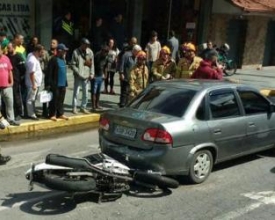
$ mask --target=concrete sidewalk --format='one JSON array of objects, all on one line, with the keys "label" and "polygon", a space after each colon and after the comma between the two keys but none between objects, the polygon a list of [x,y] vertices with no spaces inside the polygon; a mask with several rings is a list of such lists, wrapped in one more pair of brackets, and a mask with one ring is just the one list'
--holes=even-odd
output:
[{"label": "concrete sidewalk", "polygon": [[[48,131],[60,131],[63,129],[67,129],[70,127],[83,126],[92,128],[98,126],[98,122],[101,112],[97,112],[88,114],[84,114],[80,113],[76,115],[72,114],[72,108],[73,80],[73,76],[71,71],[68,71],[68,86],[65,100],[64,104],[65,114],[69,117],[68,121],[59,119],[55,122],[41,117],[39,121],[35,121],[23,119],[21,121],[21,126],[11,126],[3,130],[0,130],[0,141],[5,139],[9,136],[16,134],[28,134],[28,136],[34,136],[38,133],[42,133]],[[238,70],[236,74],[232,78],[236,79],[240,79],[241,82],[244,82],[243,77],[256,78],[254,77],[264,78],[268,81],[272,82],[275,77],[275,67],[267,67],[260,70],[252,69]],[[119,84],[118,73],[115,76],[115,84],[114,88],[116,93],[116,95],[101,94],[100,101],[103,111],[110,109],[117,109],[119,101],[119,93],[120,89]],[[38,103],[37,102],[38,116],[41,116],[42,112],[42,104]],[[88,110],[91,109],[91,105],[89,101],[88,106]],[[79,96],[81,98],[81,92]]]},{"label": "concrete sidewalk", "polygon": [[[21,125],[19,126],[10,126],[4,130],[0,130],[0,141],[6,140],[8,136],[15,135],[29,134],[26,136],[34,136],[38,133],[42,133],[50,130],[51,131],[59,132],[63,130],[69,130],[69,127],[76,127],[81,128],[82,125],[89,128],[97,127],[100,115],[104,111],[118,108],[119,97],[119,93],[120,89],[119,84],[118,74],[116,74],[115,79],[115,84],[114,89],[117,95],[101,94],[100,99],[101,106],[103,107],[103,110],[99,112],[92,112],[89,114],[78,113],[76,115],[72,113],[72,106],[73,84],[73,74],[69,69],[68,74],[68,85],[65,99],[64,103],[64,107],[65,115],[69,117],[69,120],[65,120],[59,119],[57,121],[53,121],[46,119],[42,117],[42,104],[36,101],[36,106],[38,114],[37,115],[39,119],[38,121],[34,121],[29,119],[23,119],[20,121]],[[87,110],[91,110],[90,96],[90,90],[89,95]],[[80,90],[79,99],[80,104],[82,94]]]}]

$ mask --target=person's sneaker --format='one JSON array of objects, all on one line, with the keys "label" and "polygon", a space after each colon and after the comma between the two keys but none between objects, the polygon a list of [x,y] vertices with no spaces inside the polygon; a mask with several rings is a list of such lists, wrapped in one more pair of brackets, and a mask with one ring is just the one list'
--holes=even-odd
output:
[{"label": "person's sneaker", "polygon": [[62,115],[57,118],[59,118],[65,120],[69,120],[69,117],[65,116],[66,115]]},{"label": "person's sneaker", "polygon": [[6,164],[11,158],[10,156],[4,156],[0,155],[0,165]]},{"label": "person's sneaker", "polygon": [[90,113],[87,109],[83,108],[81,108],[80,111],[81,112],[85,114],[89,114]]},{"label": "person's sneaker", "polygon": [[73,108],[72,112],[73,114],[77,114],[77,109],[75,108]]},{"label": "person's sneaker", "polygon": [[96,105],[96,109],[99,110],[103,110],[103,107],[102,107],[98,105],[97,107]]},{"label": "person's sneaker", "polygon": [[23,118],[19,115],[15,117],[15,121],[19,121]]},{"label": "person's sneaker", "polygon": [[31,115],[33,116],[29,116],[28,118],[33,120],[37,120],[36,121],[40,119],[35,115]]},{"label": "person's sneaker", "polygon": [[20,126],[20,122],[12,120],[8,122],[10,123],[9,124],[13,126]]},{"label": "person's sneaker", "polygon": [[10,125],[8,121],[3,117],[1,117],[0,120],[0,129],[4,129]]},{"label": "person's sneaker", "polygon": [[49,118],[51,119],[49,120],[56,121],[57,121],[57,118],[54,116],[53,116]]}]

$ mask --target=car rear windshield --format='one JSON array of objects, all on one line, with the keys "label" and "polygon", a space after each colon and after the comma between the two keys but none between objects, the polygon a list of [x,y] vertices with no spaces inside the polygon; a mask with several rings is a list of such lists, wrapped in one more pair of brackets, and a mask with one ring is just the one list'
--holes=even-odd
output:
[{"label": "car rear windshield", "polygon": [[148,88],[141,93],[129,106],[129,107],[140,110],[144,110],[159,113],[165,114],[177,117],[182,117],[185,113],[185,112],[194,96],[197,92],[195,90],[179,88],[174,88],[158,86]]}]

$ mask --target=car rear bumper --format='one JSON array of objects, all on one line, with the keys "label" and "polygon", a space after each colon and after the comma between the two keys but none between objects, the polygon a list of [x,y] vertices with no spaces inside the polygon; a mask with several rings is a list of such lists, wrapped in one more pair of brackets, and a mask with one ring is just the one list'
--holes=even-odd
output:
[{"label": "car rear bumper", "polygon": [[103,153],[134,169],[151,170],[157,172],[159,172],[164,175],[184,175],[188,174],[189,166],[192,156],[190,153],[192,146],[187,146],[175,148],[171,148],[162,146],[155,147],[150,150],[143,150],[130,147],[126,146],[119,145],[111,142],[102,137],[100,137],[99,141],[102,153]]}]

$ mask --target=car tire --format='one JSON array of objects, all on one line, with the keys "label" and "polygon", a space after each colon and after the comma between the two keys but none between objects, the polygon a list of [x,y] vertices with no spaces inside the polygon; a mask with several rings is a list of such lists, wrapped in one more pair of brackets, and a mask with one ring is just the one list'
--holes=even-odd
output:
[{"label": "car tire", "polygon": [[212,170],[213,164],[213,158],[212,153],[208,150],[202,150],[197,152],[196,152],[193,157],[190,166],[189,175],[189,179],[191,183],[193,183],[198,184],[203,182],[207,179],[210,174]]},{"label": "car tire", "polygon": [[91,191],[96,189],[96,182],[94,178],[90,177],[86,177],[81,179],[82,180],[72,179],[67,177],[51,175],[46,175],[48,176],[44,176],[42,183],[46,184],[44,185],[51,189],[56,190],[71,192],[84,192]]},{"label": "car tire", "polygon": [[135,181],[139,181],[144,183],[158,186],[158,187],[163,189],[170,188],[177,188],[179,185],[178,181],[174,179],[164,176],[156,174],[152,174],[145,172],[139,171],[135,173],[134,179]]}]

